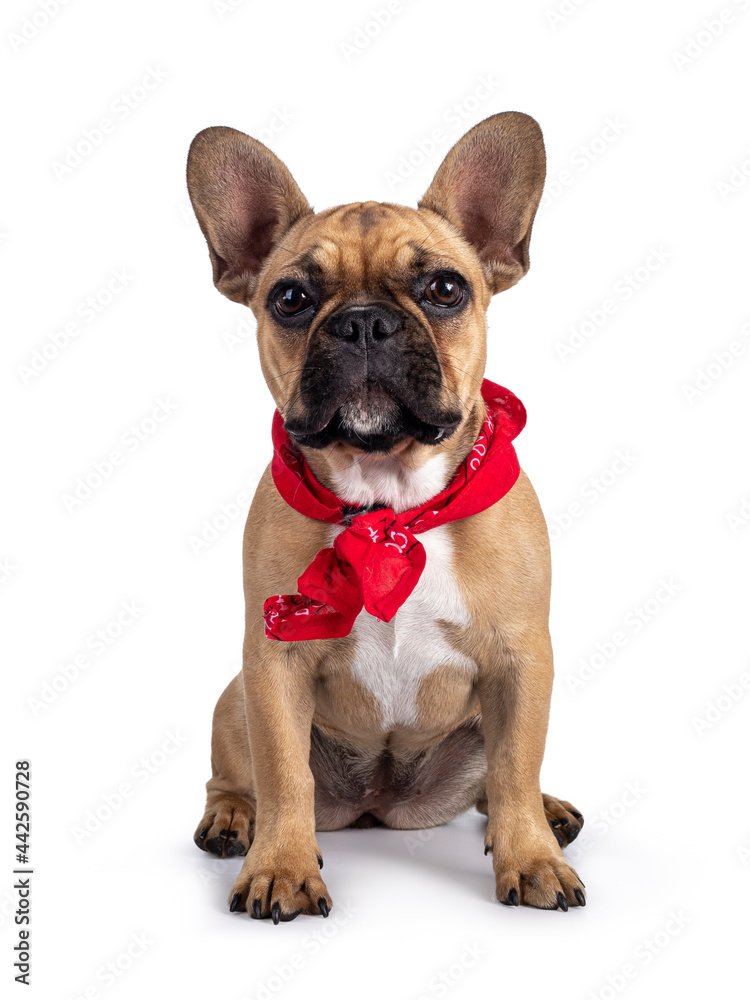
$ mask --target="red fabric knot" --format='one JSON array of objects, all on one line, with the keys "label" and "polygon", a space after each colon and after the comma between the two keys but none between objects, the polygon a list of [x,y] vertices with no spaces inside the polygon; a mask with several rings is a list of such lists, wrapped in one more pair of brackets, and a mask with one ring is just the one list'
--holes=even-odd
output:
[{"label": "red fabric knot", "polygon": [[264,610],[267,636],[280,639],[301,639],[341,637],[349,634],[356,618],[363,608],[382,621],[389,621],[414,589],[425,566],[425,551],[408,526],[402,523],[390,508],[354,516],[349,526],[335,538],[333,546],[322,549],[298,580],[299,595],[282,595],[266,600]]},{"label": "red fabric knot", "polygon": [[280,495],[301,514],[344,527],[330,546],[320,550],[311,564],[298,579],[299,594],[270,596],[264,603],[265,630],[268,638],[287,641],[344,637],[351,632],[356,617],[363,609],[384,622],[390,621],[415,588],[426,563],[425,549],[415,534],[485,510],[504,496],[516,481],[520,470],[512,441],[526,423],[524,405],[509,391],[485,379],[481,389],[488,413],[475,444],[443,492],[421,506],[396,515],[390,507],[355,514],[334,494],[315,479],[300,452],[292,445],[277,410],[273,423],[274,457],[271,472]]}]

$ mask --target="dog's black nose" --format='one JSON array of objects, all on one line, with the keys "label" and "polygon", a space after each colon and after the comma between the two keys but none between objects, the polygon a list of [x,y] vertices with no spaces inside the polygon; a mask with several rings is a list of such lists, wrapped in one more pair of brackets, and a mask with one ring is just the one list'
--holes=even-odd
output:
[{"label": "dog's black nose", "polygon": [[349,307],[331,318],[328,328],[332,335],[342,340],[368,347],[373,346],[391,337],[403,328],[403,320],[400,314],[384,306],[376,305],[362,305]]}]

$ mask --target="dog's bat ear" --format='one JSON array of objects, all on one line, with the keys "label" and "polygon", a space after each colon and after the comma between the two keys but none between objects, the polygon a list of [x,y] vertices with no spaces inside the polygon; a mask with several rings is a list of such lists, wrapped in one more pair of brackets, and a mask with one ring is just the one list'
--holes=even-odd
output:
[{"label": "dog's bat ear", "polygon": [[433,210],[455,225],[480,256],[492,293],[505,290],[517,282],[529,269],[529,243],[533,221],[542,193],[545,176],[545,153],[541,129],[533,118],[520,112],[505,112],[489,117],[474,127],[453,146],[439,168],[429,188],[419,203],[419,207]]},{"label": "dog's bat ear", "polygon": [[187,166],[187,183],[192,204],[202,231],[207,241],[213,268],[213,279],[218,290],[234,301],[247,303],[254,290],[259,272],[274,246],[299,218],[312,211],[286,166],[263,144],[239,131],[226,127],[211,127],[200,132],[191,143]]}]

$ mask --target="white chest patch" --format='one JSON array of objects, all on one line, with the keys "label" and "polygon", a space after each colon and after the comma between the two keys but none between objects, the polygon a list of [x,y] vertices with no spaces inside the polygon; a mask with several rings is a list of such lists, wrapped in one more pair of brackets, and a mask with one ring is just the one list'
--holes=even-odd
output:
[{"label": "white chest patch", "polygon": [[446,486],[448,474],[445,454],[436,454],[418,469],[411,469],[396,456],[375,459],[365,455],[346,470],[334,474],[335,492],[349,503],[361,506],[370,506],[376,503],[388,504],[397,514],[423,503],[439,493]]},{"label": "white chest patch", "polygon": [[417,696],[421,680],[437,668],[449,666],[475,674],[478,667],[474,661],[452,648],[444,637],[436,619],[462,625],[469,625],[469,616],[457,587],[452,565],[452,546],[447,527],[440,526],[418,535],[426,551],[426,566],[414,591],[389,623],[382,622],[364,611],[356,619],[352,634],[356,640],[355,654],[351,669],[357,680],[375,697],[382,713],[382,728],[387,729],[397,725],[412,726],[418,722]]}]

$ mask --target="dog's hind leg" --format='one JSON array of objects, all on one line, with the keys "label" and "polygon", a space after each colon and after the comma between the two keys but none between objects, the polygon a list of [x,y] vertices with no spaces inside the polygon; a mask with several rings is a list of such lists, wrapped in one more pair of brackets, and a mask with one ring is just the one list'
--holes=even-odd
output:
[{"label": "dog's hind leg", "polygon": [[245,856],[253,840],[255,821],[255,798],[253,789],[252,766],[245,714],[242,675],[238,674],[230,683],[220,697],[214,712],[212,738],[212,776],[207,785],[207,801],[204,815],[194,834],[194,841],[198,847],[220,857]]},{"label": "dog's hind leg", "polygon": [[[583,815],[566,800],[560,800],[543,792],[542,796],[545,814],[552,830],[561,847],[566,847],[577,837],[584,823]],[[486,816],[488,812],[488,805],[486,795],[482,795],[475,804],[478,811]]]},{"label": "dog's hind leg", "polygon": [[565,847],[577,838],[584,823],[583,815],[567,801],[542,793],[545,814],[552,830],[561,847]]}]

